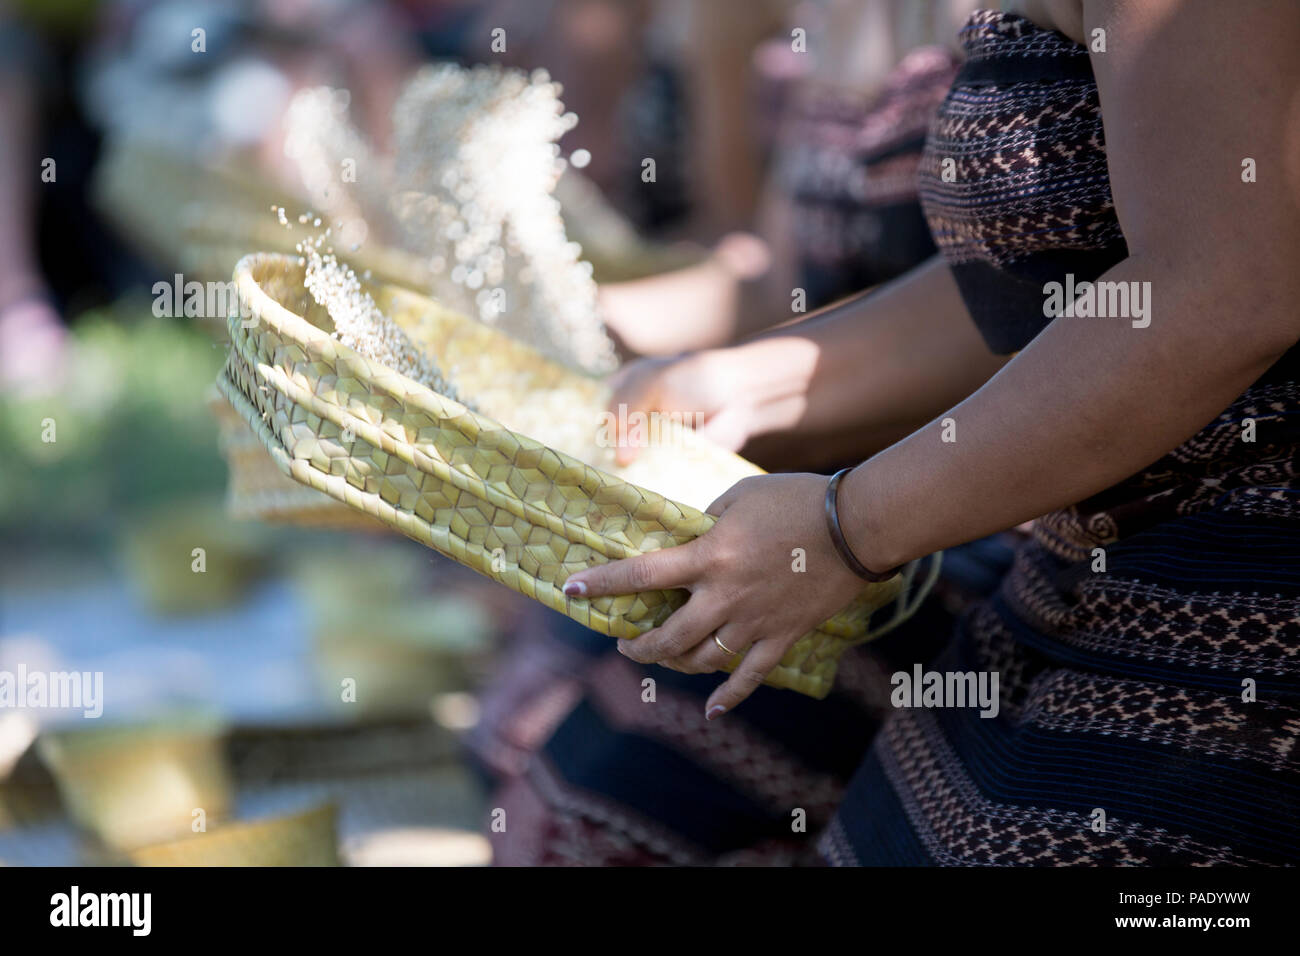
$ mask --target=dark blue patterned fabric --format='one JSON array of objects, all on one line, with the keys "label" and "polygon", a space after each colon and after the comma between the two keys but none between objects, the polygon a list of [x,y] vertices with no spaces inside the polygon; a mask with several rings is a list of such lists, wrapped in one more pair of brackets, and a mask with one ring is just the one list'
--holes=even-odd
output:
[{"label": "dark blue patterned fabric", "polygon": [[[1300,860],[1300,388],[1294,348],[1203,431],[1152,465],[1096,497],[1038,519],[995,595],[968,611],[934,670],[998,673],[1001,710],[990,719],[969,708],[899,709],[887,720],[819,847],[827,861],[844,864],[1046,865],[1293,864]],[[938,244],[951,264],[971,313],[992,348],[1014,352],[1045,327],[1042,283],[1070,272],[1089,281],[1127,254],[1109,194],[1099,102],[1083,48],[1018,16],[980,11],[964,33],[970,60],[940,110],[922,166],[922,194]],[[957,160],[956,181],[943,180],[943,159]],[[1256,421],[1256,442],[1242,441],[1244,420]],[[1156,324],[1134,334],[1162,334]]]}]

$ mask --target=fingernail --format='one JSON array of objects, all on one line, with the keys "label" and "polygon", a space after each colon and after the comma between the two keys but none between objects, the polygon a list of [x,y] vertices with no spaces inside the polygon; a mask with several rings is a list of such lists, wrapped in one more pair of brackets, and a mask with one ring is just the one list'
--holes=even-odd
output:
[{"label": "fingernail", "polygon": [[567,596],[573,597],[576,596],[580,597],[587,595],[587,587],[585,583],[579,580],[574,580],[570,579],[563,585],[563,593]]},{"label": "fingernail", "polygon": [[721,705],[715,705],[706,711],[706,720],[711,720],[725,712],[726,708]]}]

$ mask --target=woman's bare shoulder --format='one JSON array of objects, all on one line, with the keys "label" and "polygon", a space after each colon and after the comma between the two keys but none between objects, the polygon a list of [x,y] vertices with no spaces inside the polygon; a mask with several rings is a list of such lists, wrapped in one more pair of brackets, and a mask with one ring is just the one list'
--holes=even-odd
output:
[{"label": "woman's bare shoulder", "polygon": [[1083,9],[1083,0],[1002,0],[1001,7],[1004,11],[1020,15],[1042,27],[1058,31],[1079,43],[1084,43]]}]

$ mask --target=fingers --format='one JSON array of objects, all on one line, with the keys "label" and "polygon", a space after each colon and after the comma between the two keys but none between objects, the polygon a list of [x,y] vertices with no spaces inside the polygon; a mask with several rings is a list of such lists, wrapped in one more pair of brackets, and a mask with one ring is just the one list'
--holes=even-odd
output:
[{"label": "fingers", "polygon": [[705,718],[711,720],[733,709],[757,689],[772,670],[779,664],[785,653],[782,643],[772,640],[759,640],[750,649],[727,680],[714,691],[705,705]]},{"label": "fingers", "polygon": [[746,281],[757,279],[768,271],[772,262],[772,251],[770,246],[760,237],[751,233],[736,231],[723,236],[715,245],[713,255],[735,278]]},{"label": "fingers", "polygon": [[[675,664],[684,663],[677,660],[702,643],[712,646],[711,635],[722,622],[725,609],[709,599],[701,593],[696,593],[664,623],[632,640],[619,641],[619,651],[628,657],[645,664],[671,661]],[[683,665],[673,669],[686,669]]]},{"label": "fingers", "polygon": [[[665,665],[692,674],[711,673],[722,670],[748,649],[753,641],[746,631],[734,625],[723,625],[678,658],[660,661]],[[719,646],[719,640],[726,650]]]},{"label": "fingers", "polygon": [[594,566],[571,575],[563,585],[563,593],[570,597],[589,598],[601,596],[630,594],[650,590],[680,588],[692,583],[702,569],[698,540],[683,545],[654,551],[637,556]]},{"label": "fingers", "polygon": [[658,376],[651,373],[651,369],[657,368],[662,363],[663,359],[642,359],[629,362],[610,374],[606,379],[612,390],[611,407],[617,407],[618,402],[629,403],[643,397],[646,390],[644,386],[649,382],[657,381]]},{"label": "fingers", "polygon": [[638,442],[630,440],[625,432],[619,434],[615,451],[615,462],[618,467],[625,467],[629,465],[639,457],[641,447]]},{"label": "fingers", "polygon": [[739,452],[748,440],[752,429],[751,415],[747,409],[737,405],[724,407],[705,421],[698,430],[699,434],[728,451]]},{"label": "fingers", "polygon": [[650,413],[658,410],[661,404],[661,360],[642,360],[628,365],[611,375],[608,381],[612,388],[609,407],[615,426],[615,460],[621,467],[630,464],[640,453],[639,443],[629,439],[628,426],[632,412]]}]

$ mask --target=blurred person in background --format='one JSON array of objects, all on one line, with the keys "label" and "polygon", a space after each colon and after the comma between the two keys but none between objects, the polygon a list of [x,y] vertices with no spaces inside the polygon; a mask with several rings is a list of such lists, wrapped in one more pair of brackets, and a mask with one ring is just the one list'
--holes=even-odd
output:
[{"label": "blurred person in background", "polygon": [[[584,148],[592,158],[580,172],[644,235],[658,240],[685,239],[711,248],[699,263],[642,279],[601,283],[602,314],[625,355],[659,354],[697,345],[700,328],[719,329],[732,313],[739,283],[762,269],[767,258],[761,244],[735,230],[751,228],[764,169],[760,116],[756,113],[750,61],[759,45],[780,30],[789,3],[784,0],[715,0],[709,4],[684,0],[492,0],[483,7],[478,34],[500,26],[509,38],[502,62],[525,69],[544,68],[563,85],[565,104],[581,118],[578,126],[561,141],[566,152]],[[646,160],[654,160],[653,181],[644,181]]]},{"label": "blurred person in background", "polygon": [[425,20],[415,20],[400,4],[334,0],[240,0],[230,4],[206,0],[123,0],[109,5],[98,40],[87,53],[82,88],[88,111],[104,129],[119,137],[134,138],[197,161],[217,161],[231,155],[252,155],[272,180],[293,196],[301,189],[298,171],[284,154],[284,114],[295,91],[322,85],[348,89],[350,114],[369,141],[382,150],[390,144],[392,106],[405,80],[422,63],[422,44],[416,25],[443,25],[431,12],[458,4],[425,4]]},{"label": "blurred person in background", "polygon": [[[743,217],[728,221],[733,232],[717,241],[713,255],[699,267],[602,289],[602,304],[619,338],[634,355],[662,356],[725,344],[895,277],[935,251],[917,201],[915,173],[927,125],[958,66],[956,30],[975,0],[920,4],[891,0],[827,0],[789,5],[782,27],[748,50],[743,62],[730,69],[726,88],[734,98],[725,112],[759,115],[743,151],[735,145],[747,137],[731,136],[714,178],[726,178],[729,170],[762,166],[761,180]],[[710,12],[692,20],[693,49],[709,64],[708,50],[726,43],[732,19]]]},{"label": "blurred person in background", "polygon": [[31,0],[0,0],[0,386],[36,389],[57,387],[67,339],[63,319],[150,284],[152,273],[102,221],[89,195],[104,135],[132,136],[184,155],[208,158],[251,152],[280,184],[297,183],[283,153],[282,114],[295,88],[329,82],[352,90],[355,112],[374,143],[386,144],[391,128],[389,112],[402,82],[421,60],[414,25],[426,26],[432,44],[439,28],[453,24],[464,2],[412,4],[423,16],[409,21],[400,6],[339,0],[247,0],[228,4],[203,0],[118,0],[42,3]]},{"label": "blurred person in background", "polygon": [[[478,33],[485,38],[495,26],[507,31],[506,54],[491,59],[524,69],[544,68],[564,86],[565,106],[580,117],[580,125],[561,142],[567,152],[580,147],[590,151],[592,161],[583,171],[643,233],[656,237],[683,236],[708,243],[750,222],[761,176],[756,118],[749,102],[749,60],[755,47],[780,27],[787,0],[582,0],[488,0],[483,7]],[[642,162],[654,158],[657,176],[652,184],[642,182]]]},{"label": "blurred person in background", "polygon": [[70,80],[80,44],[91,28],[96,10],[95,2],[48,4],[0,0],[0,389],[31,391],[55,387],[63,373],[66,332],[59,312],[74,300],[83,305],[102,298],[113,279],[108,261],[118,261],[85,205],[83,188],[98,145],[76,107]]}]

